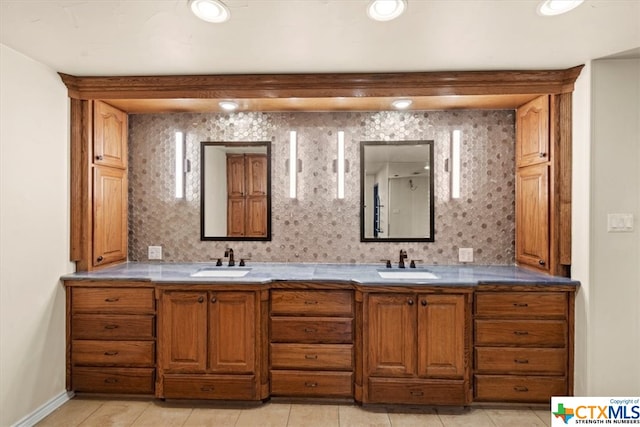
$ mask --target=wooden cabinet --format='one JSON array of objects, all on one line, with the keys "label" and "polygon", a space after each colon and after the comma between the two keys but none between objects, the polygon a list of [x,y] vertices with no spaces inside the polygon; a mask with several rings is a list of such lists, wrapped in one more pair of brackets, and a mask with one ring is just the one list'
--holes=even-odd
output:
[{"label": "wooden cabinet", "polygon": [[271,394],[275,396],[336,398],[353,398],[354,357],[354,313],[353,292],[349,290],[311,290],[277,289],[271,291],[270,330],[271,328],[270,351]]},{"label": "wooden cabinet", "polygon": [[72,100],[71,113],[74,126],[71,133],[71,260],[76,262],[76,270],[85,271],[127,260],[128,233],[127,142],[127,114],[101,101],[90,101]]},{"label": "wooden cabinet", "polygon": [[[252,291],[187,291],[167,290],[162,292],[159,313],[159,379],[162,385],[159,389],[159,397],[213,399],[260,400],[257,378],[259,364],[257,349],[259,344],[260,330],[257,297],[257,293]],[[229,386],[229,393],[222,392]]]},{"label": "wooden cabinet", "polygon": [[262,154],[227,154],[227,235],[231,237],[267,237],[268,210],[267,201],[268,184],[267,156]]},{"label": "wooden cabinet", "polygon": [[93,231],[93,266],[105,265],[118,261],[125,260],[127,256],[128,229],[127,224],[127,174],[125,170],[95,165],[94,170],[94,191],[93,206],[94,210]]},{"label": "wooden cabinet", "polygon": [[573,387],[572,373],[573,347],[572,330],[573,294],[568,292],[520,292],[506,291],[484,292],[475,293],[474,396],[475,401],[495,402],[548,403],[553,395],[571,395]]},{"label": "wooden cabinet", "polygon": [[452,294],[405,293],[385,294],[373,293],[366,296],[364,312],[364,380],[365,386],[363,402],[368,403],[407,403],[459,405],[468,403],[467,393],[469,381],[468,365],[470,344],[467,334],[467,296]]},{"label": "wooden cabinet", "polygon": [[565,94],[541,96],[519,107],[516,112],[516,218],[515,222],[516,236],[516,252],[515,257],[518,264],[556,275],[568,276],[571,262],[571,132],[565,125],[570,118],[571,110],[571,98]]},{"label": "wooden cabinet", "polygon": [[90,287],[74,286],[67,286],[68,321],[67,326],[68,343],[67,350],[67,389],[78,392],[133,394],[153,394],[155,382],[155,301],[153,295],[153,288],[141,287],[113,287],[106,283],[102,287],[92,282]]}]

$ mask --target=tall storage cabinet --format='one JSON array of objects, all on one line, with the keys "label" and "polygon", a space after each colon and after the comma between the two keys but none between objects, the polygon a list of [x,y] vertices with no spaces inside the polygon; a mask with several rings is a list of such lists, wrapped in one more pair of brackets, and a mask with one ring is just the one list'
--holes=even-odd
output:
[{"label": "tall storage cabinet", "polygon": [[571,130],[567,124],[570,120],[571,110],[571,94],[541,96],[519,107],[516,112],[516,224],[516,262],[521,265],[555,275],[568,276],[570,272],[571,255]]},{"label": "tall storage cabinet", "polygon": [[228,196],[227,205],[227,235],[231,237],[267,237],[267,156],[262,154],[227,154],[227,192]]},{"label": "tall storage cabinet", "polygon": [[74,125],[71,136],[71,185],[73,197],[71,208],[71,259],[76,262],[78,271],[90,270],[126,260],[127,256],[128,229],[127,146],[128,120],[127,114],[101,101],[89,101],[72,99],[71,112]]}]

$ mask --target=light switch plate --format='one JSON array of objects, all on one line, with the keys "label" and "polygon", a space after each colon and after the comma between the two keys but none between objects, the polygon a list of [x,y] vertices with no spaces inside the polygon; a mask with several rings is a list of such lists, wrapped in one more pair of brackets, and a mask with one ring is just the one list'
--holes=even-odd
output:
[{"label": "light switch plate", "polygon": [[613,213],[607,215],[607,232],[632,232],[634,228],[634,221],[633,214],[629,213]]},{"label": "light switch plate", "polygon": [[473,248],[459,248],[459,262],[473,262]]},{"label": "light switch plate", "polygon": [[161,260],[162,258],[162,246],[148,246],[148,259],[151,260]]}]

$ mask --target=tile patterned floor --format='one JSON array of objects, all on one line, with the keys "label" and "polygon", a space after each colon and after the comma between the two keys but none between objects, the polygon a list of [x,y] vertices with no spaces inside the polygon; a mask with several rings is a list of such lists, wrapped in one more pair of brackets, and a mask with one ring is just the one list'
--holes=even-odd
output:
[{"label": "tile patterned floor", "polygon": [[388,410],[381,408],[364,409],[356,405],[315,405],[295,403],[279,403],[271,402],[258,406],[235,406],[196,402],[164,402],[152,400],[105,400],[75,397],[36,425],[40,427],[127,427],[154,426],[169,427],[173,426],[188,427],[379,427],[450,427],[456,426],[483,427],[509,427],[550,426],[550,414],[547,410],[525,407],[514,409],[489,409],[483,408],[461,409],[439,409],[423,408],[404,410],[393,407]]}]

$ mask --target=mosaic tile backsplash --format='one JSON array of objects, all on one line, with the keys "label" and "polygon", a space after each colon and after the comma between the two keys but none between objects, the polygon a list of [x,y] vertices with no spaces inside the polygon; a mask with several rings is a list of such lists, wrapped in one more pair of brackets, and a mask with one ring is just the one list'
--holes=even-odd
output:
[{"label": "mosaic tile backsplash", "polygon": [[[377,263],[383,258],[397,262],[399,249],[407,249],[409,259],[420,259],[425,264],[458,264],[458,247],[474,248],[474,264],[514,264],[514,165],[515,113],[510,110],[456,110],[452,111],[296,113],[234,113],[228,114],[184,113],[129,115],[129,261],[147,261],[147,248],[150,244],[163,246],[163,260],[167,262],[202,262],[222,257],[225,247],[233,247],[237,258],[247,258],[259,262]],[[360,141],[400,141],[405,140],[434,140],[435,242],[360,243]],[[272,240],[267,242],[235,241],[200,241],[200,141],[272,141]],[[451,132],[455,129],[462,129],[461,177],[461,199],[450,199],[450,174],[444,168],[450,152]],[[191,162],[191,171],[187,174],[185,199],[175,199],[174,144],[176,130],[184,132],[186,137],[186,156]],[[298,175],[298,199],[288,199],[288,175],[287,166],[290,130],[298,131],[298,155],[302,163],[302,170]],[[345,131],[346,158],[350,167],[346,175],[346,194],[343,200],[336,199],[337,179],[332,166],[337,154],[337,130]]]}]

